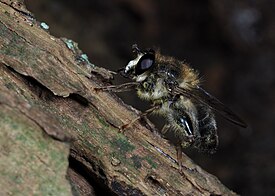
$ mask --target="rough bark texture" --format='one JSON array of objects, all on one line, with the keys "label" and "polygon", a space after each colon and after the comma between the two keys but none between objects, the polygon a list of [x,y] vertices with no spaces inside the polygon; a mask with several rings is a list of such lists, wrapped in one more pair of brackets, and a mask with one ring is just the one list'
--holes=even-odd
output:
[{"label": "rough bark texture", "polygon": [[87,195],[102,192],[106,194],[131,195],[236,195],[220,183],[218,179],[203,170],[184,155],[184,165],[186,169],[180,174],[176,163],[164,154],[165,153],[175,158],[175,150],[167,141],[152,133],[146,124],[136,123],[123,134],[119,132],[118,127],[136,118],[139,112],[126,105],[114,95],[106,92],[95,93],[93,89],[112,77],[112,72],[97,67],[90,63],[86,57],[71,40],[57,38],[50,35],[32,16],[24,7],[22,2],[0,0],[0,141],[0,195],[15,194],[22,194],[27,195],[34,194],[70,195]]}]

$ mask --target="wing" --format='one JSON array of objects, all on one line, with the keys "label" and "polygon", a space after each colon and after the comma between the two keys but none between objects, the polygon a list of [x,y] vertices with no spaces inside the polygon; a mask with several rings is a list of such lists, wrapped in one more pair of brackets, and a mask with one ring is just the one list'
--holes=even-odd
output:
[{"label": "wing", "polygon": [[246,128],[247,126],[247,124],[239,117],[232,111],[226,106],[216,98],[200,87],[198,85],[197,88],[194,88],[190,90],[187,90],[179,87],[175,87],[173,91],[173,92],[177,94],[181,94],[187,97],[195,100],[201,103],[210,107],[219,113],[225,118],[229,121],[239,126]]}]

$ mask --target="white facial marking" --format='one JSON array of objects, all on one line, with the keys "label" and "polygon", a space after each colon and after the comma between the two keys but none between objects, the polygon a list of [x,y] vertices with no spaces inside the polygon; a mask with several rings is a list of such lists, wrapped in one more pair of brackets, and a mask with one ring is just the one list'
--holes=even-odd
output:
[{"label": "white facial marking", "polygon": [[125,71],[125,73],[129,72],[129,70],[133,69],[137,64],[140,59],[144,54],[143,53],[139,53],[136,59],[132,60],[126,65],[124,73]]}]

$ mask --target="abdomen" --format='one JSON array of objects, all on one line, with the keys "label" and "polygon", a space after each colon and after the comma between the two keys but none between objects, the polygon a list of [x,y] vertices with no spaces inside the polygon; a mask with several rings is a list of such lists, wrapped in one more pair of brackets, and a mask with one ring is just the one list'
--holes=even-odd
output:
[{"label": "abdomen", "polygon": [[200,139],[194,144],[196,148],[197,148],[202,151],[209,153],[213,153],[215,152],[218,145],[217,127],[213,112],[212,111],[210,108],[202,105],[200,105],[197,107],[198,115],[198,127],[200,135]]}]

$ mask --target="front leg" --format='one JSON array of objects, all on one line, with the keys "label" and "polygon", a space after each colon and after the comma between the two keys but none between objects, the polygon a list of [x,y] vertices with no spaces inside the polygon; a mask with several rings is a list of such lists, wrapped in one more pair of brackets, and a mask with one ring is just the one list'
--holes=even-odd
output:
[{"label": "front leg", "polygon": [[120,85],[112,85],[101,87],[97,87],[93,89],[97,92],[100,91],[105,91],[120,92],[124,92],[132,90],[136,88],[139,84],[138,82],[127,82],[129,83],[125,83]]}]

